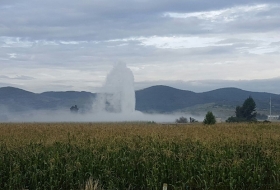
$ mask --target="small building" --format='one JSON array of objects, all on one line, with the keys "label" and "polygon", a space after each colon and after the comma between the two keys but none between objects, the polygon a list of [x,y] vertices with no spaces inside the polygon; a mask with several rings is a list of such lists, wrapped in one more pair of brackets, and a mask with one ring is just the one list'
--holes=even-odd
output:
[{"label": "small building", "polygon": [[223,122],[222,118],[216,117],[216,122],[218,123],[222,123]]},{"label": "small building", "polygon": [[270,121],[274,121],[279,119],[279,115],[268,115],[268,120]]}]

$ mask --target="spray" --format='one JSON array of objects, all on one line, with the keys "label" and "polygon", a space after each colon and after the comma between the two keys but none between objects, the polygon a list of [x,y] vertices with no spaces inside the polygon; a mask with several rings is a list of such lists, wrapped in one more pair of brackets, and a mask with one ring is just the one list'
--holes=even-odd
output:
[{"label": "spray", "polygon": [[109,112],[116,113],[133,113],[135,110],[135,102],[136,102],[135,98],[134,81],[134,77],[132,71],[127,67],[125,63],[117,63],[113,68],[107,76],[105,83],[103,86],[100,94],[98,94],[97,101],[94,106],[94,110]]}]

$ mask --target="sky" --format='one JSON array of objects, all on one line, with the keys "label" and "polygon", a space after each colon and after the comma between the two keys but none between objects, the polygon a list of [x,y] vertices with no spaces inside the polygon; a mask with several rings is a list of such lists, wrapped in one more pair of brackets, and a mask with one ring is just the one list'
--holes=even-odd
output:
[{"label": "sky", "polygon": [[280,0],[237,0],[233,1],[217,0],[113,0],[84,0],[80,1],[72,0],[49,0],[45,1],[33,0],[0,0],[0,87],[11,86],[39,93],[46,91],[66,91],[71,90],[97,92],[104,83],[107,75],[116,63],[123,62],[132,70],[134,77],[136,90],[155,85],[166,85],[182,89],[202,92],[225,87],[235,87],[250,91],[267,92],[280,94]]}]

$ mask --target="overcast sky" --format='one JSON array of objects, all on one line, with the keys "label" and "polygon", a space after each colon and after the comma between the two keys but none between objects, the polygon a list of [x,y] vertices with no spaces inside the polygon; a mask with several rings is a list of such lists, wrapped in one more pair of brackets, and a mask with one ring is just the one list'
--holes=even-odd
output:
[{"label": "overcast sky", "polygon": [[0,87],[7,86],[12,86],[35,92],[75,90],[96,92],[104,82],[107,74],[116,62],[125,62],[134,74],[136,89],[158,84],[162,84],[198,92],[211,90],[223,87],[237,87],[246,90],[271,92],[280,94],[280,0],[237,0],[233,1],[217,0],[92,0],[48,0],[44,1],[34,0],[0,0]]}]

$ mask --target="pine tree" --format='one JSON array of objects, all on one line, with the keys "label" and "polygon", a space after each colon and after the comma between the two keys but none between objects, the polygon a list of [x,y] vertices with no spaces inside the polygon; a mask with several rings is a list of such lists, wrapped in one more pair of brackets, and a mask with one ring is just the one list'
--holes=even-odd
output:
[{"label": "pine tree", "polygon": [[208,111],[210,112],[207,112],[207,113],[203,122],[203,123],[208,125],[212,125],[216,123],[216,119],[212,112]]}]

